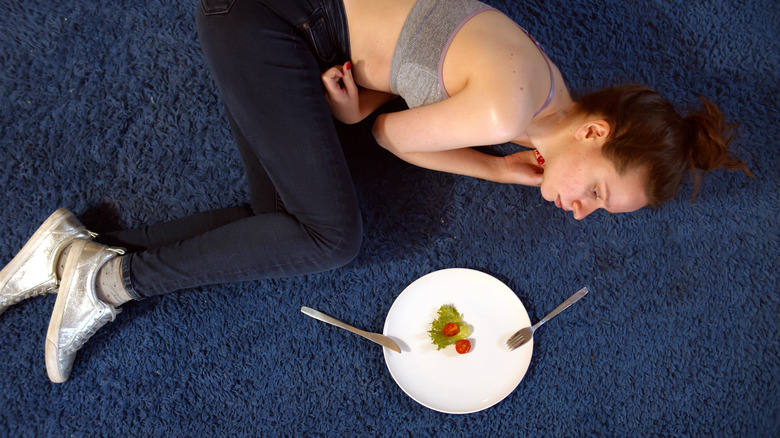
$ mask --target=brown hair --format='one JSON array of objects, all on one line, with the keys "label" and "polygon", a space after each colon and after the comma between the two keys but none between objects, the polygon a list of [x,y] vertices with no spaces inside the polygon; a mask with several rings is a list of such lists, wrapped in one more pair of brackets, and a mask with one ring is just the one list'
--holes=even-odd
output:
[{"label": "brown hair", "polygon": [[657,92],[641,85],[624,85],[602,89],[578,99],[579,108],[586,113],[604,117],[611,127],[610,134],[601,152],[612,161],[619,173],[638,167],[645,167],[648,171],[646,192],[650,207],[656,207],[676,195],[686,171],[690,170],[694,179],[694,190],[691,200],[695,197],[699,186],[701,171],[706,172],[722,167],[741,170],[753,176],[742,161],[729,155],[728,148],[733,127],[715,104],[702,97],[704,108],[684,116],[680,115],[669,101],[659,96]]}]

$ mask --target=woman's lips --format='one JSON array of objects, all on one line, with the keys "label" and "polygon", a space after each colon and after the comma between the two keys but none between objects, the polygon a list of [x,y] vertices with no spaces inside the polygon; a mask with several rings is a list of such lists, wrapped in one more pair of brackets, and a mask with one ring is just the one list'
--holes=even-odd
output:
[{"label": "woman's lips", "polygon": [[570,211],[572,211],[564,206],[562,201],[560,195],[558,195],[555,200],[554,202],[556,206],[557,207],[562,209],[567,212]]}]

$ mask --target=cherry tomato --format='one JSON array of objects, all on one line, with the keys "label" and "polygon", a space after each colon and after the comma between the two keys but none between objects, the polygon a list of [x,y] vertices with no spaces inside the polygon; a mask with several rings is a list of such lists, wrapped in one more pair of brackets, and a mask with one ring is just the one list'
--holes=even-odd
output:
[{"label": "cherry tomato", "polygon": [[455,345],[457,353],[462,354],[468,353],[469,352],[471,348],[471,344],[469,340],[467,339],[464,339],[457,341],[456,345]]},{"label": "cherry tomato", "polygon": [[458,325],[455,323],[450,322],[445,325],[442,330],[443,334],[447,337],[451,337],[457,335],[460,330],[459,329]]}]

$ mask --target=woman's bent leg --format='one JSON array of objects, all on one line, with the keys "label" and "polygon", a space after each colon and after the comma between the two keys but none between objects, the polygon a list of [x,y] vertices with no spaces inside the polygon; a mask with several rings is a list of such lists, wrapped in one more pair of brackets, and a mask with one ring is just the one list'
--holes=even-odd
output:
[{"label": "woman's bent leg", "polygon": [[227,224],[252,216],[254,212],[249,206],[243,207],[229,207],[201,212],[170,221],[141,227],[104,233],[100,233],[94,240],[102,244],[123,248],[130,252],[137,252],[167,246],[183,240],[198,236]]},{"label": "woman's bent leg", "polygon": [[285,210],[248,216],[206,231],[199,235],[164,246],[128,255],[123,261],[123,278],[131,293],[141,298],[199,285],[311,273],[342,266],[357,254],[362,236],[362,224],[352,181],[320,83],[318,61],[305,41],[290,24],[256,1],[238,0],[226,14],[206,16],[200,10],[198,14],[198,30],[205,56],[233,122],[233,128],[245,142],[242,158],[253,156],[261,163],[284,205]]}]

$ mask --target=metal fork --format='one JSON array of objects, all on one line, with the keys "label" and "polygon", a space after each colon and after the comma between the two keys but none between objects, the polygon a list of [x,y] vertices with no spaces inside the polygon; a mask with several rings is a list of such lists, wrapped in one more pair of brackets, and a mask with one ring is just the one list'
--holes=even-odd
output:
[{"label": "metal fork", "polygon": [[509,352],[523,345],[532,339],[534,332],[545,323],[554,317],[580,299],[588,293],[588,288],[584,287],[575,293],[541,320],[532,326],[521,329],[514,334],[505,342]]}]

